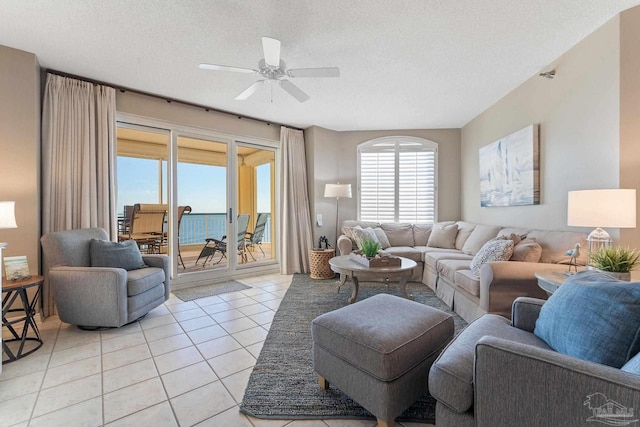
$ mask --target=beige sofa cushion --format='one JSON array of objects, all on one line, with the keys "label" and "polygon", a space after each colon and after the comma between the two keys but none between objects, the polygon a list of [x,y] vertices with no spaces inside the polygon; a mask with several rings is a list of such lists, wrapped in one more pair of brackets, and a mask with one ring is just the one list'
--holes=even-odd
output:
[{"label": "beige sofa cushion", "polygon": [[[528,233],[527,237],[531,238],[535,238],[542,248],[542,252],[540,262],[545,263],[568,263],[570,258],[566,253],[567,249],[572,249],[576,243],[580,243],[583,248],[587,247],[586,244],[586,235],[578,232],[559,231],[533,230]],[[582,251],[577,260],[578,264],[587,265],[587,256],[586,251]]]},{"label": "beige sofa cushion", "polygon": [[432,230],[433,224],[413,224],[414,242],[414,246],[426,246],[430,235]]},{"label": "beige sofa cushion", "polygon": [[405,246],[392,246],[385,250],[385,252],[393,255],[410,259],[416,262],[420,266],[422,266],[422,252],[416,248]]},{"label": "beige sofa cushion", "polygon": [[536,264],[540,260],[542,253],[542,247],[537,242],[535,238],[526,238],[519,243],[515,245],[510,261],[532,262]]},{"label": "beige sofa cushion", "polygon": [[442,260],[438,262],[437,267],[438,273],[448,279],[450,283],[454,283],[454,276],[456,271],[461,270],[469,270],[471,260],[452,260]]},{"label": "beige sofa cushion", "polygon": [[431,267],[435,270],[439,261],[447,259],[460,260],[472,260],[473,256],[459,252],[447,251],[449,252],[425,252],[423,258],[425,264]]},{"label": "beige sofa cushion", "polygon": [[456,249],[455,242],[456,244],[456,238],[458,231],[458,225],[456,224],[445,225],[435,224],[429,237],[427,244],[427,246],[431,247],[435,247],[447,249]]},{"label": "beige sofa cushion", "polygon": [[465,242],[461,249],[464,254],[475,255],[487,241],[497,236],[502,227],[482,224],[478,224],[473,230],[471,234]]},{"label": "beige sofa cushion", "polygon": [[472,233],[476,226],[476,224],[466,222],[462,221],[455,222],[458,226],[458,232],[456,237],[455,248],[458,249],[462,249],[462,248]]},{"label": "beige sofa cushion", "polygon": [[465,290],[472,295],[476,296],[480,296],[480,282],[479,278],[475,276],[471,270],[459,270],[455,272],[455,284]]},{"label": "beige sofa cushion", "polygon": [[408,223],[385,223],[380,225],[384,231],[389,241],[391,247],[402,246],[408,246],[412,247],[416,245],[415,244],[413,234],[413,225]]}]

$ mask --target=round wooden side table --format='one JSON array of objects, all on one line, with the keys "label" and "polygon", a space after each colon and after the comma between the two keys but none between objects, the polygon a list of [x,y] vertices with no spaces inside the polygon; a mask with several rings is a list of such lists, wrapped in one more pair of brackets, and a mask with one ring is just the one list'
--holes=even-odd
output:
[{"label": "round wooden side table", "polygon": [[332,279],[335,275],[329,264],[329,260],[335,256],[335,249],[331,248],[332,249],[313,249],[309,251],[310,267],[310,277],[313,279]]},{"label": "round wooden side table", "polygon": [[[41,293],[41,289],[44,278],[40,276],[33,276],[25,279],[14,281],[9,281],[4,278],[2,280],[2,324],[14,338],[2,339],[3,358],[2,363],[9,363],[28,355],[40,348],[43,344],[35,318]],[[35,292],[30,298],[28,290],[35,287]],[[9,316],[16,313],[17,315]]]}]

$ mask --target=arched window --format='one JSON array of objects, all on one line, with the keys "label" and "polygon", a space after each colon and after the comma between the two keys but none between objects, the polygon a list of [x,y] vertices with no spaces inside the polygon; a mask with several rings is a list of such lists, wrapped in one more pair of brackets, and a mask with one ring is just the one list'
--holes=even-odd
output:
[{"label": "arched window", "polygon": [[361,221],[427,223],[437,222],[437,143],[417,137],[395,136],[374,139],[360,144],[358,148],[358,216]]}]

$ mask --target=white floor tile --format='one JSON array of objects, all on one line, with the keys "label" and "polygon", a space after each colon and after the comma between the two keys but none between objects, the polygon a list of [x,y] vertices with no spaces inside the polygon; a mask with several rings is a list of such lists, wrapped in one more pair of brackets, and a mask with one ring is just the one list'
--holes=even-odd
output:
[{"label": "white floor tile", "polygon": [[224,385],[229,392],[237,403],[240,404],[244,396],[244,393],[250,376],[253,369],[249,368],[226,377],[221,380]]},{"label": "white floor tile", "polygon": [[154,378],[104,395],[103,399],[104,405],[104,416],[105,424],[115,420],[132,414],[136,412],[167,400],[167,397],[162,384],[159,378]]},{"label": "white floor tile", "polygon": [[218,325],[213,325],[207,327],[187,332],[187,334],[191,340],[194,344],[198,344],[228,335],[227,331]]},{"label": "white floor tile", "polygon": [[251,315],[267,311],[271,311],[269,308],[259,303],[257,304],[254,303],[249,305],[241,307],[238,308],[239,311],[248,316]]},{"label": "white floor tile", "polygon": [[42,387],[44,389],[62,384],[71,381],[100,373],[102,367],[100,355],[74,362],[64,365],[49,369],[47,371]]},{"label": "white floor tile", "polygon": [[234,308],[226,302],[220,302],[222,303],[218,303],[206,306],[203,307],[203,310],[209,314],[213,314],[225,311],[231,310]]},{"label": "white floor tile", "polygon": [[235,402],[231,396],[226,390],[219,380],[171,399],[171,404],[177,417],[178,421],[181,426],[190,426],[198,423],[236,406]]},{"label": "white floor tile", "polygon": [[196,318],[204,316],[207,314],[205,311],[198,307],[192,309],[181,311],[173,313],[174,318],[180,322],[187,320]]},{"label": "white floor tile", "polygon": [[34,418],[29,425],[32,427],[66,427],[71,425],[84,426],[98,426],[102,425],[103,414],[102,413],[102,397],[98,397],[66,407],[50,413]]},{"label": "white floor tile", "polygon": [[242,346],[246,347],[253,344],[264,341],[266,337],[268,332],[264,329],[260,326],[249,329],[233,334],[232,335],[235,340],[239,342]]},{"label": "white floor tile", "polygon": [[163,427],[178,427],[178,425],[168,400],[159,404],[152,406],[108,424],[106,425],[109,427],[125,427],[138,426],[142,427],[146,426]]},{"label": "white floor tile", "polygon": [[40,371],[0,382],[0,402],[8,400],[38,391],[41,387],[45,373],[44,371]]},{"label": "white floor tile", "polygon": [[258,358],[263,346],[264,342],[259,342],[245,347],[256,359]]},{"label": "white floor tile", "polygon": [[188,347],[193,344],[189,338],[186,334],[181,334],[169,337],[168,337],[148,343],[151,352],[153,356],[157,356],[166,353],[177,350],[181,348]]},{"label": "white floor tile", "polygon": [[196,425],[196,427],[218,427],[222,426],[245,427],[254,427],[244,414],[240,413],[237,407],[233,407],[227,410]]},{"label": "white floor tile", "polygon": [[256,359],[248,351],[242,348],[207,360],[218,377],[222,379],[230,375],[254,366]]},{"label": "white floor tile", "polygon": [[147,344],[146,344],[139,345],[102,355],[103,370],[105,371],[149,358],[152,358]]},{"label": "white floor tile", "polygon": [[38,396],[38,393],[33,393],[27,394],[17,398],[0,402],[0,425],[5,426],[12,426],[15,424],[29,420]]},{"label": "white floor tile", "polygon": [[220,327],[221,326],[230,334],[238,332],[252,328],[259,325],[247,317],[236,319],[231,321],[220,323]]},{"label": "white floor tile", "polygon": [[110,336],[102,340],[102,352],[106,353],[132,347],[138,345],[146,343],[145,337],[142,331],[138,331],[130,334],[114,336],[112,337]]},{"label": "white floor tile", "polygon": [[230,336],[227,335],[219,338],[202,343],[197,345],[197,348],[205,359],[209,359],[241,348],[243,347],[234,339]]},{"label": "white floor tile", "polygon": [[161,377],[166,391],[169,398],[172,398],[189,391],[218,380],[218,379],[208,363],[203,361],[166,374]]},{"label": "white floor tile", "polygon": [[171,324],[160,326],[155,328],[149,329],[144,330],[144,335],[148,343],[149,342],[164,338],[175,335],[183,334],[184,332],[183,328],[177,323],[171,323]]},{"label": "white floor tile", "polygon": [[159,376],[156,366],[152,359],[146,359],[141,361],[126,365],[107,371],[103,372],[103,392],[108,393]]},{"label": "white floor tile", "polygon": [[16,362],[10,363],[4,363],[2,366],[2,373],[0,376],[0,387],[2,387],[2,382],[12,378],[18,377],[32,373],[46,370],[50,359],[50,354],[40,354],[38,349],[37,352]]},{"label": "white floor tile", "polygon": [[41,391],[34,410],[33,417],[37,417],[93,398],[98,397],[102,394],[102,386],[101,375],[97,374],[92,376],[65,383],[57,386],[46,389]]},{"label": "white floor tile", "polygon": [[171,352],[163,354],[154,358],[155,363],[159,373],[163,374],[203,361],[203,357],[196,347],[186,347],[185,348]]},{"label": "white floor tile", "polygon": [[151,329],[154,328],[177,322],[173,316],[174,315],[170,314],[165,314],[157,316],[148,317],[148,316],[140,320],[139,323],[143,330]]},{"label": "white floor tile", "polygon": [[67,349],[53,352],[49,364],[49,368],[58,366],[84,359],[101,355],[101,347],[100,342],[92,343]]},{"label": "white floor tile", "polygon": [[207,315],[206,316],[183,321],[180,321],[180,326],[187,332],[215,325],[218,325],[212,318]]},{"label": "white floor tile", "polygon": [[228,310],[210,314],[210,317],[218,323],[221,323],[241,318],[246,316],[240,311],[236,309],[232,309]]},{"label": "white floor tile", "polygon": [[273,318],[275,314],[275,311],[270,310],[268,311],[263,312],[256,314],[255,314],[248,316],[251,319],[257,323],[261,325],[272,322]]}]

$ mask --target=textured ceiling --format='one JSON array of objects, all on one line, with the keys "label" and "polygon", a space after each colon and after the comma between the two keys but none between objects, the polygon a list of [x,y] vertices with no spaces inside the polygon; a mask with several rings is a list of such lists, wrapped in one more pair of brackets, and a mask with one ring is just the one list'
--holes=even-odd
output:
[{"label": "textured ceiling", "polygon": [[[118,85],[228,111],[303,128],[314,125],[336,130],[437,128],[459,128],[547,65],[622,10],[640,4],[640,0],[271,0],[214,0],[106,0],[0,0],[0,44],[35,53],[41,66]],[[261,35],[282,40],[282,58],[289,68],[336,66],[342,70],[340,79],[293,79],[312,99],[300,104],[279,87],[265,87],[244,102],[233,99],[256,80],[256,76],[198,69],[200,61],[255,69],[262,54]]]}]

